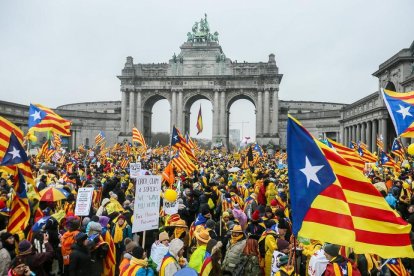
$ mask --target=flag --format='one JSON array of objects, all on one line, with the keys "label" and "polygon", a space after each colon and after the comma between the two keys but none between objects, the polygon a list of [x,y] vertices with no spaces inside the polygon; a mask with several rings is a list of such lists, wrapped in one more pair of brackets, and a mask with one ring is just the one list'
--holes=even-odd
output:
[{"label": "flag", "polygon": [[386,264],[389,269],[395,274],[393,275],[402,276],[406,276],[410,275],[402,263],[401,259],[399,257],[398,259],[392,258]]},{"label": "flag", "polygon": [[0,164],[0,166],[9,166],[28,161],[28,157],[22,145],[19,141],[15,134],[13,132],[10,134],[9,145],[3,158]]},{"label": "flag", "polygon": [[16,174],[14,178],[14,188],[15,194],[13,198],[11,207],[10,216],[7,228],[7,231],[13,234],[17,233],[24,230],[27,226],[29,222],[30,216],[30,209],[28,199],[26,192],[26,187],[25,180],[19,169],[17,169]]},{"label": "flag", "polygon": [[56,149],[59,149],[61,147],[62,141],[60,135],[56,133],[53,133],[53,144]]},{"label": "flag", "polygon": [[115,275],[116,257],[116,251],[115,244],[109,230],[106,230],[105,233],[100,236],[100,242],[105,242],[107,243],[109,248],[105,258],[104,261],[103,267],[104,271],[103,271],[102,275],[110,276],[114,276]]},{"label": "flag", "polygon": [[357,151],[362,160],[367,163],[375,163],[377,160],[378,159],[377,156],[370,152],[367,148],[365,144],[363,144],[359,143],[358,146]]},{"label": "flag", "polygon": [[256,143],[253,149],[253,150],[258,153],[261,158],[263,156],[263,152],[261,147],[259,146],[257,142]]},{"label": "flag", "polygon": [[196,168],[196,167],[188,157],[183,149],[181,149],[177,151],[176,155],[172,158],[172,162],[175,167],[180,171],[184,171],[188,174],[189,174],[193,173]]},{"label": "flag", "polygon": [[6,153],[6,152],[9,145],[10,138],[12,133],[17,137],[18,141],[22,144],[24,138],[23,131],[18,127],[3,117],[0,116],[0,130],[1,128],[0,135],[0,159],[1,161]]},{"label": "flag", "polygon": [[334,149],[337,153],[347,161],[354,167],[361,171],[363,171],[365,167],[365,163],[360,157],[358,153],[354,150],[344,146],[328,138],[327,140],[328,142],[328,146],[329,146]]},{"label": "flag", "polygon": [[400,140],[396,139],[394,139],[391,150],[392,155],[393,154],[401,160],[403,160],[405,155],[404,148]]},{"label": "flag", "polygon": [[173,167],[172,163],[170,162],[165,168],[163,172],[162,173],[162,177],[163,181],[165,181],[171,186],[174,182],[174,178],[175,178],[174,174]]},{"label": "flag", "polygon": [[39,104],[30,104],[29,111],[29,116],[28,123],[29,131],[39,131],[37,132],[52,131],[63,136],[69,136],[71,135],[70,131],[71,121],[64,119],[57,114],[49,108],[46,107]]},{"label": "flag", "polygon": [[287,142],[289,185],[291,198],[293,230],[294,235],[354,248],[356,254],[373,253],[385,258],[396,257],[414,257],[409,235],[412,226],[405,221],[390,207],[382,196],[362,173],[352,166],[332,149],[316,139],[293,118],[289,115],[287,130]]},{"label": "flag", "polygon": [[181,134],[179,130],[174,126],[173,127],[173,128],[171,140],[171,147],[178,150],[178,149],[183,148],[190,159],[197,162],[197,160],[189,145],[186,140]]},{"label": "flag", "polygon": [[132,132],[133,135],[132,140],[134,142],[136,142],[140,144],[145,148],[147,147],[145,140],[141,132],[135,127],[133,127]]},{"label": "flag", "polygon": [[413,114],[414,110],[414,91],[402,93],[382,89],[381,91],[384,101],[394,125],[397,135],[403,137],[414,137],[414,118]]},{"label": "flag", "polygon": [[124,169],[128,166],[129,162],[129,160],[125,158],[124,158],[120,161],[119,166],[123,169]]},{"label": "flag", "polygon": [[105,136],[104,132],[102,131],[101,130],[95,138],[95,144],[98,145],[105,140],[106,137]]},{"label": "flag", "polygon": [[393,160],[391,156],[383,151],[382,150],[380,157],[380,164],[384,167],[389,167],[394,169],[394,171],[399,172],[401,170],[399,165]]},{"label": "flag", "polygon": [[377,135],[376,142],[376,146],[377,144],[378,151],[384,151],[384,146],[382,133],[381,135]]},{"label": "flag", "polygon": [[124,149],[127,154],[128,157],[131,153],[131,149],[132,149],[130,144],[128,143],[126,143],[124,147]]},{"label": "flag", "polygon": [[196,126],[198,131],[197,134],[197,135],[201,133],[203,130],[202,112],[201,111],[201,103],[200,106],[198,114],[197,121],[197,122]]}]

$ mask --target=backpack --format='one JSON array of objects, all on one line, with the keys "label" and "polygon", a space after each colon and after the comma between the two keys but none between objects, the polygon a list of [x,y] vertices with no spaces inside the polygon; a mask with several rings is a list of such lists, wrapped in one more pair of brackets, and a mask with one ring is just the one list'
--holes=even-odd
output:
[{"label": "backpack", "polygon": [[78,231],[77,230],[72,232],[68,231],[64,233],[61,239],[61,249],[64,265],[69,265],[70,262],[69,257],[72,251],[71,245],[72,246],[75,242],[75,236],[80,232]]}]

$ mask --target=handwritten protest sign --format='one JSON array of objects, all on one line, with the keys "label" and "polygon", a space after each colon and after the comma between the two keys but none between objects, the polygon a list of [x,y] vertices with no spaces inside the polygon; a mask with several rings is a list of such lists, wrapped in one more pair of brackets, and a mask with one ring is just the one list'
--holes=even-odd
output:
[{"label": "handwritten protest sign", "polygon": [[79,188],[76,202],[75,211],[75,215],[80,216],[88,216],[90,211],[93,193],[94,188],[92,187],[87,187],[85,188]]}]

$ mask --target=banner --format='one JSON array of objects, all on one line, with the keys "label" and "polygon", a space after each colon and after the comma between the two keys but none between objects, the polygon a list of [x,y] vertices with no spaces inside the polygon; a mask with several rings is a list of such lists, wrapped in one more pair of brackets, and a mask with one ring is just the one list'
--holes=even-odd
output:
[{"label": "banner", "polygon": [[138,163],[130,163],[130,178],[136,178],[141,175],[141,162],[136,162]]},{"label": "banner", "polygon": [[88,216],[90,212],[91,205],[94,187],[87,187],[85,188],[79,188],[77,196],[76,204],[75,209],[75,215],[78,216]]},{"label": "banner", "polygon": [[154,229],[158,229],[159,225],[159,212],[160,204],[161,182],[161,176],[157,175],[141,175],[136,178],[135,198],[134,205],[134,212],[133,214],[134,218],[132,228],[133,233]]},{"label": "banner", "polygon": [[163,203],[163,209],[165,213],[165,214],[170,215],[177,214],[178,212],[178,201],[170,202],[166,200],[164,200]]}]

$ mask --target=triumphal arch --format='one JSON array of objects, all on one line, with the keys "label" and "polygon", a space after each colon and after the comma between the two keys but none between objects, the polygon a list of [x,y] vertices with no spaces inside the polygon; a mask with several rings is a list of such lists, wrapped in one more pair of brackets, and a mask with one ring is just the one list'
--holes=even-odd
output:
[{"label": "triumphal arch", "polygon": [[119,78],[121,82],[122,103],[121,108],[121,128],[120,139],[129,135],[135,125],[143,134],[146,139],[150,141],[151,137],[151,111],[154,104],[161,99],[167,99],[170,105],[170,122],[171,129],[174,124],[183,132],[189,131],[190,115],[190,106],[199,99],[208,99],[212,104],[213,110],[213,142],[221,142],[228,146],[229,132],[229,111],[232,104],[239,99],[246,99],[254,104],[256,112],[256,140],[261,144],[266,144],[270,142],[277,145],[279,141],[278,123],[279,119],[279,85],[283,75],[279,73],[274,54],[270,54],[267,62],[239,62],[232,60],[225,55],[219,42],[219,33],[210,31],[209,23],[206,16],[199,21],[194,23],[190,32],[187,33],[187,41],[182,44],[180,54],[174,54],[168,63],[150,64],[134,63],[133,58],[127,57],[125,65]]}]

